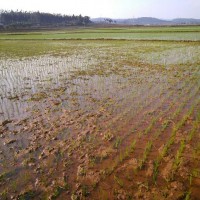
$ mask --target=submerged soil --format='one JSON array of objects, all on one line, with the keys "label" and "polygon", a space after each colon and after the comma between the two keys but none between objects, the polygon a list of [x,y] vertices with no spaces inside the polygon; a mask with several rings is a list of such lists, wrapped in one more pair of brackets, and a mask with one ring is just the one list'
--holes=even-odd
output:
[{"label": "submerged soil", "polygon": [[[200,111],[200,76],[199,43],[164,42],[98,41],[55,42],[51,41],[52,47],[39,55],[28,55],[28,57],[19,57],[19,53],[1,57],[0,66],[0,120],[0,199],[70,199],[74,200],[83,199],[120,199],[199,199],[200,175]],[[190,52],[186,53],[188,48]],[[56,46],[56,50],[52,46]]]}]

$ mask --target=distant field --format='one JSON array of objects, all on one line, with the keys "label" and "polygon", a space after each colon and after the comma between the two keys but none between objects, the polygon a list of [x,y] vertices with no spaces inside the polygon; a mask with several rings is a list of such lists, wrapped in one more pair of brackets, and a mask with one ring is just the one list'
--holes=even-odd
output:
[{"label": "distant field", "polygon": [[177,40],[200,41],[200,26],[194,26],[189,27],[157,27],[151,28],[153,27],[133,28],[96,28],[98,29],[88,28],[72,29],[57,31],[32,32],[12,33],[0,33],[0,39],[18,39],[22,40],[35,39],[39,40],[50,39],[116,39],[139,40]]},{"label": "distant field", "polygon": [[0,33],[0,200],[16,199],[21,200],[111,200],[192,200],[199,199],[200,192],[200,67],[200,27],[169,27],[107,28],[87,28],[51,31]]}]

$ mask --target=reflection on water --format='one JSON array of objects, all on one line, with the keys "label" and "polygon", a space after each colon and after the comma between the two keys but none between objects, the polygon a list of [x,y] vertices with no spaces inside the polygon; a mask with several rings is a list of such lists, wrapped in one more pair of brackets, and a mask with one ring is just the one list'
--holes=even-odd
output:
[{"label": "reflection on water", "polygon": [[[0,60],[0,120],[12,119],[21,117],[30,114],[27,111],[34,107],[37,103],[40,108],[46,103],[44,99],[49,98],[54,101],[58,97],[63,107],[70,110],[79,109],[87,111],[91,109],[95,109],[97,105],[95,101],[103,101],[103,99],[111,99],[115,101],[119,104],[127,105],[136,100],[138,96],[143,96],[148,93],[148,82],[156,84],[156,92],[161,91],[167,82],[166,77],[162,77],[162,85],[157,84],[161,79],[161,75],[157,72],[152,70],[150,74],[148,69],[136,67],[120,66],[120,70],[111,67],[107,67],[112,73],[107,73],[105,68],[98,67],[98,60],[92,59],[89,55],[84,55],[65,57],[58,57],[48,56],[36,57],[31,59],[17,60]],[[120,106],[116,106],[117,110]],[[44,101],[40,101],[42,98]]]},{"label": "reflection on water", "polygon": [[88,61],[86,57],[84,59],[76,56],[65,58],[46,56],[42,56],[44,57],[30,59],[20,60],[0,60],[0,119],[12,118],[24,113],[30,102],[25,101],[30,97],[30,95],[45,91],[47,92],[53,89],[64,87],[66,87],[66,81],[70,80],[71,72],[78,70],[84,70],[94,62],[92,60]]}]

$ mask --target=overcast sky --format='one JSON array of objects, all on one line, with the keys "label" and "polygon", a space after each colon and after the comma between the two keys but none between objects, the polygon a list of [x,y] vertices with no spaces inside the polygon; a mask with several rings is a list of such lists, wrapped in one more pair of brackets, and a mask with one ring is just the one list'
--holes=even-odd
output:
[{"label": "overcast sky", "polygon": [[39,11],[65,14],[69,15],[73,14],[77,15],[78,14],[87,15],[91,17],[91,18],[98,17],[122,18],[143,17],[155,17],[165,19],[180,18],[200,18],[200,0],[0,0],[0,9],[7,10],[14,10]]}]

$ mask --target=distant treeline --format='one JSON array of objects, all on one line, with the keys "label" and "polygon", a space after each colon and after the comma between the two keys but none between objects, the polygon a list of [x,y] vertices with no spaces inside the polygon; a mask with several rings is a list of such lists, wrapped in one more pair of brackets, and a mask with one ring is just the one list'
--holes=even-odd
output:
[{"label": "distant treeline", "polygon": [[0,24],[1,28],[9,28],[32,27],[39,27],[44,26],[46,27],[51,26],[49,27],[56,26],[61,26],[84,25],[91,23],[90,18],[87,16],[80,16],[82,15],[77,16],[73,15],[71,16],[67,15],[55,14],[39,12],[34,12],[14,11],[0,11]]}]

